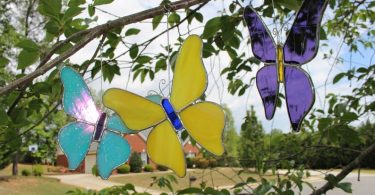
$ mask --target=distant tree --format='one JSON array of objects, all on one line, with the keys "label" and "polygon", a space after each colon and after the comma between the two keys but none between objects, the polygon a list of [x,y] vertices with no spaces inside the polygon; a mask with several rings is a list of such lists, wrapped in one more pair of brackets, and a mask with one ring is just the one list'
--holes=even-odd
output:
[{"label": "distant tree", "polygon": [[231,161],[235,161],[234,160],[238,157],[238,145],[239,137],[236,131],[235,124],[234,126],[234,121],[231,110],[225,105],[223,105],[226,116],[226,126],[224,131],[223,142],[224,140],[225,153],[228,161],[230,161],[230,162],[227,163],[236,163]]},{"label": "distant tree", "polygon": [[141,172],[142,170],[142,166],[143,164],[140,154],[136,152],[133,152],[129,160],[130,170],[132,172]]},{"label": "distant tree", "polygon": [[241,165],[245,167],[250,167],[255,166],[256,157],[260,157],[264,150],[264,140],[263,142],[264,135],[264,131],[260,121],[258,119],[255,111],[253,106],[251,106],[245,117],[245,120],[241,126],[241,130],[238,150],[240,162]]}]

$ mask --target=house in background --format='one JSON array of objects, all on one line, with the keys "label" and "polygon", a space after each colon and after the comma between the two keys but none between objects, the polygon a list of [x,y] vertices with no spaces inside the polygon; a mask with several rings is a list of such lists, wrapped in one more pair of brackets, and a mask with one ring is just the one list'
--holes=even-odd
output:
[{"label": "house in background", "polygon": [[[146,143],[147,137],[151,130],[146,130],[136,134],[128,134],[124,136],[127,140],[131,147],[131,153],[136,152],[140,154],[142,160],[144,165],[147,164],[151,164],[156,169],[156,164],[152,162],[149,158],[147,154],[146,147]],[[96,163],[96,151],[98,144],[97,142],[93,142],[90,147],[89,151],[85,158],[81,164],[76,170],[76,172],[85,173],[92,173],[92,168]],[[183,145],[183,149],[186,157],[190,157],[191,158],[195,157],[200,156],[200,148],[201,148],[198,144],[194,145],[188,140],[186,140],[182,143]],[[59,147],[57,149],[57,158],[56,165],[59,166],[68,167],[67,159]]]}]

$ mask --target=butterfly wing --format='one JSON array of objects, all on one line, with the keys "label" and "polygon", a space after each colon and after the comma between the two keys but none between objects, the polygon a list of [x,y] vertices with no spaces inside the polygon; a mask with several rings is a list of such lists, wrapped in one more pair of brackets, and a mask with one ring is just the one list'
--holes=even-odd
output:
[{"label": "butterfly wing", "polygon": [[114,114],[108,117],[106,125],[107,125],[107,129],[109,129],[113,131],[117,131],[117,132],[129,134],[136,133],[136,131],[133,131],[128,128],[122,121],[120,117],[116,114]]},{"label": "butterfly wing", "polygon": [[304,0],[302,5],[290,30],[285,43],[283,51],[284,55],[284,60],[286,64],[297,64],[299,65],[304,64],[313,59],[317,53],[319,45],[319,41],[320,25],[325,8],[328,1],[324,0]]},{"label": "butterfly wing", "polygon": [[106,90],[103,96],[103,104],[107,107],[115,111],[124,122],[129,129],[136,131],[143,130],[150,127],[155,125],[165,120],[165,114],[163,110],[160,105],[152,101],[137,95],[128,91],[114,88]]},{"label": "butterfly wing", "polygon": [[263,103],[263,105],[265,112],[266,118],[269,120],[273,118],[275,112],[276,106],[277,97],[279,92],[279,84],[277,80],[277,74],[276,65],[269,65],[262,67],[257,73],[256,77],[256,81],[257,87]]},{"label": "butterfly wing", "polygon": [[78,122],[70,123],[61,129],[58,135],[58,140],[60,147],[66,156],[68,160],[68,169],[74,170],[78,168],[82,161],[85,157],[89,149],[91,142],[92,137],[94,130],[94,126],[84,123]]},{"label": "butterfly wing", "polygon": [[275,63],[276,61],[276,50],[274,41],[269,31],[265,25],[260,17],[254,9],[249,6],[247,6],[244,11],[244,18],[248,27],[250,34],[251,43],[252,51],[255,57],[261,61],[265,63]]},{"label": "butterfly wing", "polygon": [[203,46],[202,41],[197,35],[191,35],[186,39],[181,47],[176,63],[174,71],[173,83],[170,100],[176,112],[180,111],[182,109],[192,103],[200,97],[201,97],[206,89],[207,81],[207,77],[205,69],[201,59],[202,47]]},{"label": "butterfly wing", "polygon": [[210,152],[216,155],[222,155],[224,151],[222,144],[222,134],[225,124],[225,115],[223,111],[220,106],[212,102],[201,102],[190,106],[185,109],[180,113],[180,117],[185,128],[188,132],[190,136],[199,143],[199,144]]},{"label": "butterfly wing", "polygon": [[298,67],[292,66],[285,66],[285,90],[286,100],[290,121],[292,125],[293,130],[298,131],[302,122],[304,118],[310,110],[315,100],[315,96],[314,89],[312,82],[308,74],[304,71]]},{"label": "butterfly wing", "polygon": [[98,146],[97,156],[97,160],[98,172],[102,179],[108,179],[114,169],[123,164],[127,161],[129,157],[131,152],[131,148],[126,139],[125,139],[120,135],[109,131],[105,131],[102,136],[101,140]]},{"label": "butterfly wing", "polygon": [[100,113],[97,108],[86,84],[80,75],[71,68],[69,67],[63,67],[60,73],[61,79],[64,87],[63,104],[65,112],[79,120],[87,122],[94,124],[96,123],[99,117]]},{"label": "butterfly wing", "polygon": [[186,173],[186,167],[185,163],[184,154],[179,140],[174,129],[171,125],[169,121],[164,121],[155,127],[151,132],[148,137],[147,142],[147,152],[152,161],[157,164],[165,166],[169,168],[175,172],[179,177],[184,177]]}]

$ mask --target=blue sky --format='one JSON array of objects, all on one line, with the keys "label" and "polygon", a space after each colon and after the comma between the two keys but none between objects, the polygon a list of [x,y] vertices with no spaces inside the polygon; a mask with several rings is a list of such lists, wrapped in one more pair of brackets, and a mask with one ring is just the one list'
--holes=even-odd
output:
[{"label": "blue sky", "polygon": [[[231,62],[226,52],[222,52],[217,56],[204,61],[209,77],[207,92],[209,92],[208,99],[219,103],[225,104],[232,110],[238,132],[247,109],[253,105],[266,131],[275,128],[281,129],[285,132],[290,132],[291,130],[284,102],[282,107],[277,109],[273,120],[269,121],[265,119],[261,100],[255,86],[251,87],[244,95],[240,97],[230,95],[226,90],[228,82],[225,78],[219,79],[220,70]],[[325,93],[348,94],[351,92],[350,86],[355,86],[355,83],[342,80],[342,81],[335,85],[331,84],[334,76],[341,71],[347,70],[350,66],[350,54],[345,44],[339,51],[340,38],[333,38],[328,41],[321,42],[320,50],[315,59],[303,67],[310,75],[316,88],[316,99],[314,108],[322,108],[324,104],[324,99]],[[129,69],[125,65],[120,65],[122,74],[121,76],[116,76],[111,84],[104,82],[100,79],[90,82],[89,86],[97,91],[104,90],[113,87],[121,88],[129,90],[144,96],[151,90],[158,91],[159,82],[163,79],[168,80],[167,72],[158,74],[153,81],[147,80],[142,84],[138,81],[130,82],[127,88],[126,87]],[[148,0],[116,0],[111,4],[98,7],[118,16],[124,16],[157,6],[160,1]],[[166,23],[161,23],[156,31],[152,31],[151,20],[146,20],[145,22],[130,25],[124,28],[123,32],[130,28],[137,28],[142,29],[140,34],[125,39],[126,42],[135,43],[139,43],[144,41],[167,28]],[[211,18],[219,15],[222,8],[232,1],[214,1],[207,4],[201,11],[203,13],[205,22]],[[94,41],[70,58],[72,62],[79,64],[90,58],[96,48],[98,41]],[[370,56],[375,52],[370,50],[364,50],[361,54],[353,54],[351,58],[353,63],[352,66],[368,66],[370,63]],[[323,59],[323,53],[328,51],[332,47],[334,56],[338,55],[346,60],[343,64],[337,64],[330,70],[334,60],[332,59]],[[160,45],[167,43],[167,36],[165,35],[158,38],[146,51],[148,53],[158,53],[160,49]],[[99,16],[98,25],[116,18],[104,13],[97,10],[96,12]],[[190,33],[201,34],[204,24],[194,22],[189,29],[196,29]],[[252,56],[251,49],[245,42],[239,48],[249,56]],[[177,29],[169,32],[171,44],[175,41],[178,35]],[[255,75],[256,70],[244,77],[244,82],[248,81]],[[184,23],[180,29],[182,34],[187,33],[187,27]],[[329,20],[331,14],[329,9],[322,22]],[[118,54],[124,52],[127,48],[120,46],[116,52]],[[253,5],[259,5],[263,1],[254,1]],[[247,29],[243,29],[243,35],[248,36]],[[324,83],[328,77],[328,83],[325,91]],[[124,57],[120,60],[129,61],[128,57]],[[326,43],[329,47],[322,47],[322,43]],[[272,21],[266,21],[267,24],[272,23]]]}]

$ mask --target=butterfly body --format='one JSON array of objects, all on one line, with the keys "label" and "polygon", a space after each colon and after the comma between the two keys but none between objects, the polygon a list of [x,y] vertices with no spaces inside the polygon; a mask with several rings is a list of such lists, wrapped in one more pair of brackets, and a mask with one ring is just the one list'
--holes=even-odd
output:
[{"label": "butterfly body", "polygon": [[180,131],[184,128],[183,127],[182,123],[179,117],[175,111],[172,105],[169,100],[170,99],[165,98],[163,100],[162,98],[161,104],[168,118],[168,119],[171,123],[175,129],[176,131]]},{"label": "butterfly body", "polygon": [[93,140],[96,141],[100,141],[100,137],[101,138],[103,133],[105,129],[105,125],[107,117],[106,113],[101,113],[101,114],[96,125],[95,126],[94,136]]},{"label": "butterfly body", "polygon": [[130,146],[127,141],[123,138],[122,133],[129,133],[130,131],[122,122],[117,115],[113,115],[109,116],[105,113],[100,111],[95,104],[88,88],[81,76],[70,67],[62,67],[60,74],[64,88],[63,107],[66,113],[77,119],[77,122],[71,122],[60,130],[58,136],[58,141],[61,149],[68,159],[68,169],[75,170],[80,165],[89,151],[92,142],[97,142],[98,144],[96,155],[96,161],[99,175],[104,179],[107,179],[110,175],[112,170],[124,163],[128,160],[131,151]]},{"label": "butterfly body", "polygon": [[103,104],[107,107],[115,111],[129,128],[135,131],[151,128],[152,129],[147,139],[147,152],[152,161],[160,165],[166,166],[174,171],[178,176],[183,177],[186,173],[186,164],[182,146],[178,134],[181,130],[186,130],[191,137],[201,146],[210,152],[216,155],[221,155],[224,151],[222,144],[222,134],[225,123],[225,118],[224,113],[220,106],[212,102],[202,101],[198,101],[206,89],[207,81],[207,77],[205,69],[201,59],[202,48],[203,44],[201,39],[195,35],[191,35],[185,41],[181,47],[175,66],[171,93],[169,98],[162,98],[158,95],[151,98],[145,98],[125,90],[117,89],[110,89],[105,92],[103,96]]},{"label": "butterfly body", "polygon": [[296,19],[287,35],[287,38],[284,44],[278,43],[276,44],[269,31],[260,17],[254,9],[247,5],[244,11],[244,17],[250,33],[251,45],[254,56],[266,65],[257,72],[256,78],[256,82],[258,90],[262,99],[266,117],[269,120],[273,118],[275,112],[277,99],[279,91],[279,85],[283,84],[285,88],[285,96],[289,118],[293,130],[298,131],[304,118],[310,110],[314,103],[315,99],[315,93],[313,84],[310,77],[300,66],[307,63],[316,56],[319,44],[319,32],[322,16],[327,4],[327,0],[304,0],[300,9],[296,15]]}]

